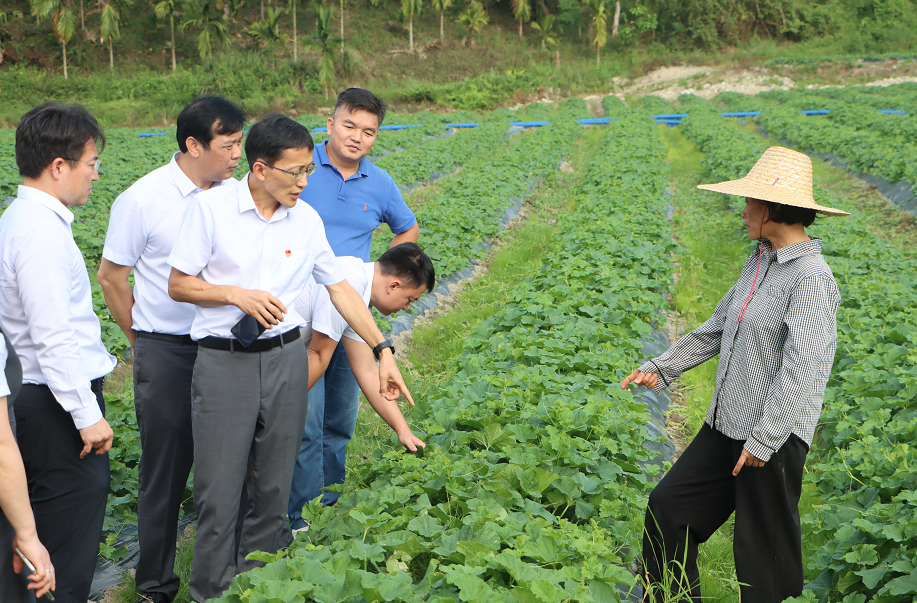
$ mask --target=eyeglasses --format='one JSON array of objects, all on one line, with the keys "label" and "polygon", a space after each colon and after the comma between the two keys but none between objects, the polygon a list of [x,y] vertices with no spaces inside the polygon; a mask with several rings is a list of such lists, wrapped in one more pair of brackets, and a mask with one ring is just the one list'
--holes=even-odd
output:
[{"label": "eyeglasses", "polygon": [[[102,163],[102,159],[98,159],[93,162],[90,159],[90,165],[94,165],[93,166],[94,171],[98,172]],[[67,161],[82,162],[82,160],[73,158],[61,157]]]},{"label": "eyeglasses", "polygon": [[268,164],[262,161],[258,161],[255,163],[260,163],[265,166],[285,173],[291,176],[295,180],[299,180],[306,176],[313,174],[316,169],[316,165],[313,163],[296,172],[286,170]]}]

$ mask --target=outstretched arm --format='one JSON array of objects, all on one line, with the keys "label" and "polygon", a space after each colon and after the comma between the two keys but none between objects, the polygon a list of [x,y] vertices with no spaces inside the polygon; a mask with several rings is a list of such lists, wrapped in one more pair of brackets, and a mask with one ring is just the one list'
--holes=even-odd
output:
[{"label": "outstretched arm", "polygon": [[377,368],[371,350],[363,343],[344,337],[343,342],[354,375],[368,401],[378,415],[395,431],[401,444],[409,450],[416,451],[418,446],[425,447],[425,443],[419,439],[413,434],[400,410],[396,401],[385,398],[376,390],[375,385],[377,374]]},{"label": "outstretched arm", "polygon": [[[333,285],[326,285],[332,303],[351,328],[372,348],[385,340],[370,312],[362,298],[346,280]],[[378,368],[379,393],[387,399],[396,401],[402,392],[412,405],[413,399],[405,384],[389,347],[382,351]]]}]

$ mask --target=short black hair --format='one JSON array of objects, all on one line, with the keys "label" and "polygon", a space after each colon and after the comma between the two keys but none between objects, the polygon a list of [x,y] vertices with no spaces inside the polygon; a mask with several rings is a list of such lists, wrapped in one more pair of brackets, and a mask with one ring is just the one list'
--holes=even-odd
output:
[{"label": "short black hair", "polygon": [[376,116],[380,125],[382,124],[388,107],[374,94],[367,90],[359,88],[348,88],[338,95],[333,114],[336,118],[339,108],[346,108],[352,111],[360,110],[368,112]]},{"label": "short black hair", "polygon": [[188,151],[186,141],[188,137],[194,137],[205,149],[209,149],[211,143],[216,135],[226,135],[241,131],[245,122],[245,114],[243,109],[233,102],[219,96],[205,96],[197,99],[188,104],[181,112],[177,119],[176,139],[182,154]]},{"label": "short black hair", "polygon": [[415,287],[425,285],[428,291],[432,291],[436,282],[434,266],[431,259],[416,243],[408,242],[389,248],[377,260],[380,266],[381,273],[386,276],[395,276],[401,278],[407,285]]},{"label": "short black hair", "polygon": [[258,160],[272,166],[281,156],[286,149],[314,148],[313,138],[306,127],[290,118],[278,113],[271,113],[252,126],[245,140],[245,150],[250,170]]},{"label": "short black hair", "polygon": [[767,208],[768,214],[768,221],[786,224],[801,224],[805,227],[809,227],[816,220],[816,213],[815,209],[794,206],[767,201],[759,201]]},{"label": "short black hair", "polygon": [[76,167],[83,154],[86,144],[91,140],[95,140],[100,152],[104,149],[106,139],[103,131],[96,120],[85,107],[78,105],[68,105],[52,102],[48,102],[31,109],[22,116],[15,133],[15,156],[20,175],[27,178],[38,178],[44,169],[57,158],[63,158],[69,161],[71,167]]}]

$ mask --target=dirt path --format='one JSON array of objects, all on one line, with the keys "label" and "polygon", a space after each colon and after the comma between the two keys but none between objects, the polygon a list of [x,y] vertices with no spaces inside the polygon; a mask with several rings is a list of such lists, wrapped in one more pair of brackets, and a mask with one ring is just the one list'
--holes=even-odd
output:
[{"label": "dirt path", "polygon": [[886,86],[908,82],[917,82],[917,62],[911,61],[902,63],[888,61],[880,63],[859,63],[852,68],[808,67],[793,65],[759,66],[747,68],[740,68],[709,66],[686,66],[663,67],[635,79],[621,77],[613,78],[612,83],[613,92],[619,96],[654,94],[668,100],[675,100],[680,94],[688,93],[709,99],[722,92],[730,91],[753,95],[767,90],[799,88],[814,88],[849,85]]}]

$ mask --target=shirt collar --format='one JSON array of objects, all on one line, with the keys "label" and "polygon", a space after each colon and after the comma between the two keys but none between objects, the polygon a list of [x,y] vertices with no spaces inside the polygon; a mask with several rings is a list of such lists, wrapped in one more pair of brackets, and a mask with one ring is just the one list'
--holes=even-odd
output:
[{"label": "shirt collar", "polygon": [[[332,164],[328,155],[326,147],[327,141],[319,144],[315,147],[316,153],[318,156],[319,161],[323,166],[327,166],[331,168],[339,175],[341,175],[338,169]],[[360,160],[357,173],[362,177],[365,177],[369,175],[366,166],[368,161],[365,157]]]},{"label": "shirt collar", "polygon": [[[184,198],[202,190],[188,177],[177,163],[177,159],[181,154],[180,150],[174,154],[167,168],[173,182],[178,188]],[[217,181],[212,183],[212,187],[221,186],[223,181]]]},{"label": "shirt collar", "polygon": [[72,211],[56,198],[44,192],[34,188],[19,184],[17,198],[23,199],[36,202],[46,207],[56,214],[70,226],[73,222],[75,217]]},{"label": "shirt collar", "polygon": [[[249,187],[248,182],[251,172],[249,172],[236,184],[238,197],[238,208],[240,214],[249,211],[254,211],[259,217],[263,218],[258,211]],[[274,222],[288,217],[292,218],[292,214],[287,207],[281,204],[268,222]]]},{"label": "shirt collar", "polygon": [[771,243],[766,239],[762,241],[766,253],[770,256],[776,256],[777,263],[785,263],[803,256],[810,255],[820,254],[822,246],[822,239],[810,236],[808,241],[804,241],[792,244],[773,252]]}]

